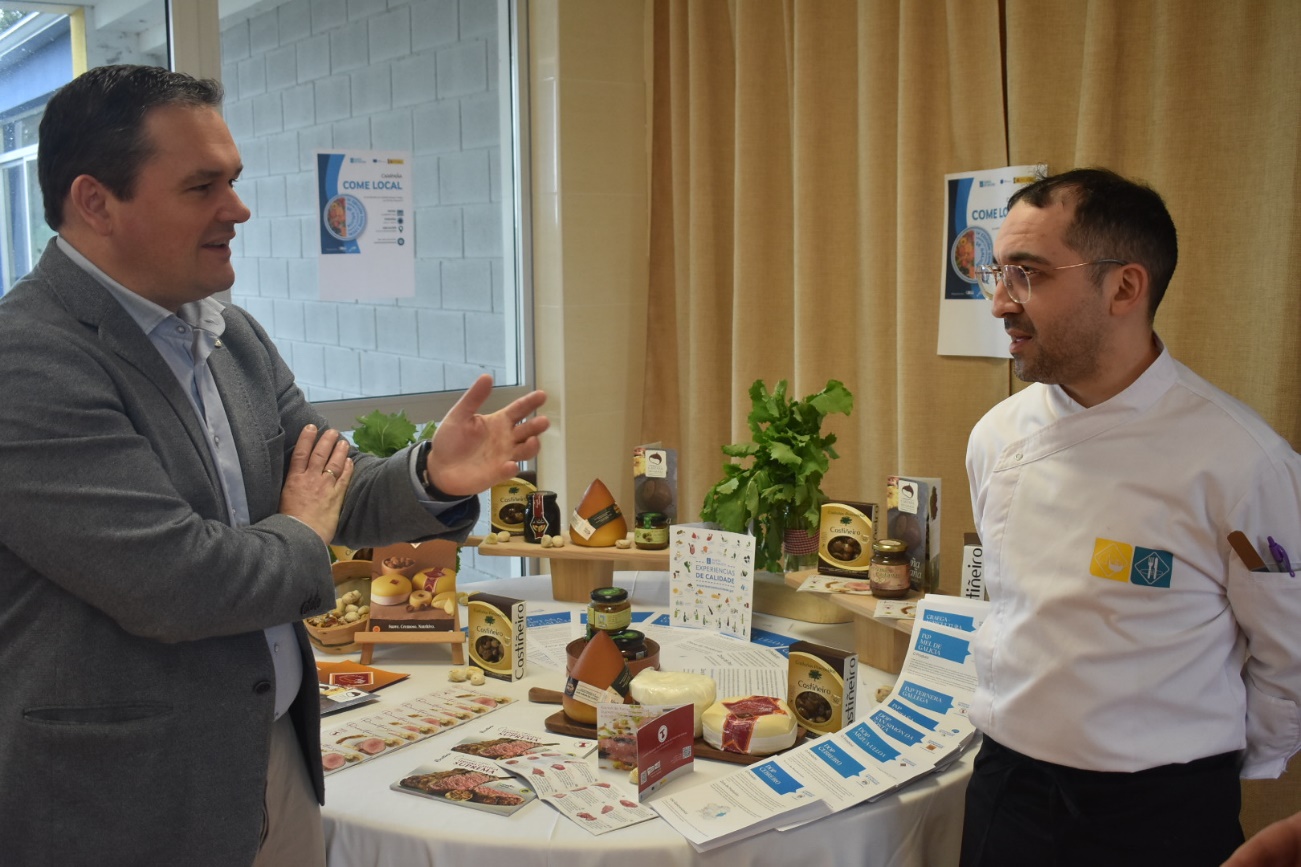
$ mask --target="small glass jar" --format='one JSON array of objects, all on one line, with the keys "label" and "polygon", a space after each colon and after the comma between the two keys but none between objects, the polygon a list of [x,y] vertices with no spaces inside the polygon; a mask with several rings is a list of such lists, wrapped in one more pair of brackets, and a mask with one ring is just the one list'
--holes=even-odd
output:
[{"label": "small glass jar", "polygon": [[668,517],[665,513],[657,512],[642,512],[637,515],[634,530],[634,544],[636,548],[646,550],[659,550],[666,549],[669,544],[669,524]]},{"label": "small glass jar", "polygon": [[910,570],[906,543],[892,539],[879,539],[872,544],[874,553],[869,566],[869,580],[871,595],[879,598],[896,599],[906,597],[910,590]]},{"label": "small glass jar", "polygon": [[627,661],[636,661],[646,658],[648,651],[645,636],[640,630],[627,629],[614,633],[611,637]]},{"label": "small glass jar", "polygon": [[587,636],[589,640],[598,630],[612,634],[627,630],[631,623],[631,604],[626,590],[618,587],[595,588],[591,593],[588,610]]}]

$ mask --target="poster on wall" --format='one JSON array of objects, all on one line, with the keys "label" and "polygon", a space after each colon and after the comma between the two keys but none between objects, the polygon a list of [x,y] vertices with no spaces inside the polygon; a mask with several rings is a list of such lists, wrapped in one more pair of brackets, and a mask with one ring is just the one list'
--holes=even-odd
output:
[{"label": "poster on wall", "polygon": [[415,296],[414,248],[414,214],[412,206],[411,157],[410,152],[385,151],[316,152],[319,236],[318,283],[321,300],[335,301],[388,299]]},{"label": "poster on wall", "polygon": [[1009,358],[1008,343],[1001,321],[995,318],[977,280],[975,267],[994,263],[994,241],[1007,213],[1007,201],[1015,191],[1033,181],[1043,166],[1023,165],[990,170],[945,174],[946,215],[937,354],[943,355],[979,356]]}]

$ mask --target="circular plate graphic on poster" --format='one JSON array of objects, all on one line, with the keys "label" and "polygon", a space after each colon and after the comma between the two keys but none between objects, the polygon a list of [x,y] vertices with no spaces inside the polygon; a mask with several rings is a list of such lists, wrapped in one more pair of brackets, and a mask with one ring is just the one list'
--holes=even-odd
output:
[{"label": "circular plate graphic on poster", "polygon": [[989,233],[979,226],[972,226],[960,233],[954,241],[950,253],[951,262],[955,272],[962,280],[973,284],[977,282],[975,267],[992,263],[993,241]]},{"label": "circular plate graphic on poster", "polygon": [[323,217],[326,230],[334,238],[343,241],[356,239],[365,229],[367,218],[365,207],[359,199],[349,194],[339,194],[330,199],[325,206]]}]

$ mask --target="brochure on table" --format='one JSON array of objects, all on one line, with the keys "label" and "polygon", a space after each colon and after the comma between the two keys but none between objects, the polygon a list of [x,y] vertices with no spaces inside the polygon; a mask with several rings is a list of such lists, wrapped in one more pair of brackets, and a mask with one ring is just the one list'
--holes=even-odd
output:
[{"label": "brochure on table", "polygon": [[670,625],[707,630],[749,640],[754,589],[754,538],[747,534],[729,533],[709,524],[674,524],[671,535],[670,578]]},{"label": "brochure on table", "polygon": [[440,690],[351,722],[337,725],[324,724],[321,735],[321,749],[323,772],[328,775],[423,740],[473,720],[515,700],[499,694],[453,687]]},{"label": "brochure on table", "polygon": [[774,827],[787,829],[892,792],[956,759],[975,734],[967,715],[977,679],[969,645],[988,608],[985,602],[931,594],[917,602],[917,621],[901,673],[887,699],[869,717],[834,734],[826,735],[709,784],[658,798],[652,806],[700,852]]},{"label": "brochure on table", "polygon": [[643,801],[652,793],[671,780],[691,772],[694,764],[694,705],[672,706],[636,705],[603,703],[597,706],[599,758],[599,766],[624,771],[637,770],[638,801]]}]

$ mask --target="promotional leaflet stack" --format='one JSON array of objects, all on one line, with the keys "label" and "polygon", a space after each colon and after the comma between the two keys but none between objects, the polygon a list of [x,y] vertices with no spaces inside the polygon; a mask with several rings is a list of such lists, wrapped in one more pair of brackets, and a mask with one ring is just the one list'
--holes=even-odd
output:
[{"label": "promotional leaflet stack", "polygon": [[651,806],[701,853],[774,827],[785,830],[896,791],[919,778],[948,766],[972,740],[975,731],[967,715],[977,681],[970,643],[987,610],[986,602],[931,594],[918,601],[915,628],[903,668],[890,694],[867,718],[713,782],[654,800]]}]

